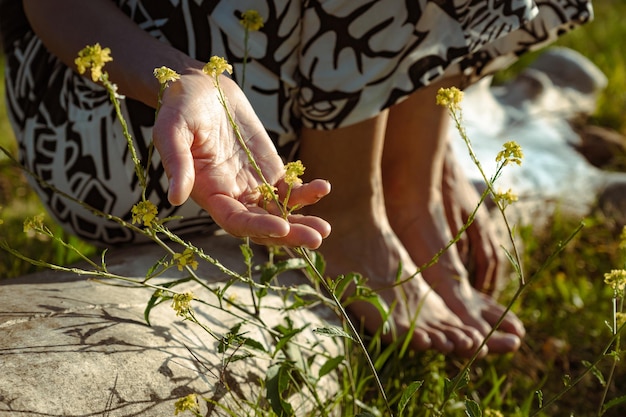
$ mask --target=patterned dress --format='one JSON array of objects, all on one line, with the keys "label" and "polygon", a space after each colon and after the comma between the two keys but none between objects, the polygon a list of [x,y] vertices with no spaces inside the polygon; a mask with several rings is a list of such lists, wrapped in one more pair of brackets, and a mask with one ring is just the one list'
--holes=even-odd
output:
[{"label": "patterned dress", "polygon": [[[544,46],[561,34],[593,18],[590,0],[172,0],[111,0],[139,26],[153,36],[204,62],[214,55],[224,56],[235,68],[233,78],[240,82],[245,54],[244,32],[240,22],[242,12],[253,8],[265,19],[263,29],[250,33],[244,90],[285,160],[293,157],[299,128],[331,129],[346,126],[372,117],[422,87],[442,77],[461,74],[468,83],[509,65],[525,52]],[[130,221],[130,209],[142,196],[122,132],[105,90],[77,74],[49,53],[27,24],[19,0],[0,0],[0,20],[6,57],[6,85],[8,108],[19,145],[21,161],[45,181],[98,209]],[[132,242],[134,234],[33,182],[34,187],[53,216],[68,230],[86,240],[107,245]],[[185,217],[173,228],[179,232],[215,227],[210,218],[192,201],[175,208],[167,202],[167,179],[156,155],[150,163],[148,198],[157,205],[160,217],[179,215]],[[155,110],[128,98],[121,105],[143,162],[147,159]]]}]

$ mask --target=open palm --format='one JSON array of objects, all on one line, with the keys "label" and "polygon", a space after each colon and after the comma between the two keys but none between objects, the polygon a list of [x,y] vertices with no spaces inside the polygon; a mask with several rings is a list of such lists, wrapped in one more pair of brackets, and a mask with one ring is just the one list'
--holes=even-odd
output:
[{"label": "open palm", "polygon": [[[212,78],[199,71],[195,71],[184,75],[164,92],[162,104],[154,128],[154,140],[169,180],[169,199],[172,204],[180,205],[190,197],[210,214],[224,230],[236,236],[248,236],[258,243],[317,248],[330,232],[330,225],[317,217],[293,215],[284,220],[275,210],[267,211],[264,207],[258,188],[263,182],[252,165],[236,134],[219,97],[218,91]],[[281,196],[288,190],[284,180],[284,165],[268,135],[244,94],[234,82],[226,77],[221,77],[220,84],[230,112],[255,160],[269,183],[277,187]],[[308,205],[316,202],[331,190],[327,181],[315,180],[309,183],[295,186],[289,200],[290,205]]]}]

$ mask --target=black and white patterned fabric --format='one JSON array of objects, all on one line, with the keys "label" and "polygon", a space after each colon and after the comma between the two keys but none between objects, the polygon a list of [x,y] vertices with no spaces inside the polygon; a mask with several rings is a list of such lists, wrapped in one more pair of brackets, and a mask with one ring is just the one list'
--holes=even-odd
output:
[{"label": "black and white patterned fabric", "polygon": [[[244,90],[285,160],[292,157],[300,128],[332,129],[353,124],[373,116],[438,78],[461,73],[468,83],[511,64],[519,55],[553,41],[557,36],[593,18],[590,0],[300,0],[111,0],[146,32],[204,62],[214,55],[224,56],[235,68],[233,79],[241,81],[245,53],[244,30],[239,22],[242,12],[254,8],[264,19],[264,27],[249,36]],[[77,74],[50,55],[28,26],[20,8],[11,0],[0,0],[0,12],[6,55],[6,80],[8,107],[24,164],[47,182],[94,207],[130,221],[130,210],[142,195],[122,132],[105,90]],[[34,187],[54,217],[70,231],[87,240],[109,245],[134,241],[135,237],[129,231],[34,183]],[[200,227],[214,228],[213,221],[192,202],[173,208],[167,201],[167,181],[156,154],[151,163],[147,197],[158,206],[160,217],[176,215],[185,217],[175,225],[179,233]],[[146,160],[155,110],[127,98],[122,105],[142,161]]]}]

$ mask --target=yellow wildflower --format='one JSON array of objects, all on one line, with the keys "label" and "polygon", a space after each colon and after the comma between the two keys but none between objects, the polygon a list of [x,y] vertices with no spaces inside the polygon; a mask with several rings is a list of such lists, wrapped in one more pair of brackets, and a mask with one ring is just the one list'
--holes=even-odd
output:
[{"label": "yellow wildflower", "polygon": [[187,266],[189,266],[195,270],[197,269],[198,263],[195,259],[193,250],[191,248],[187,248],[181,253],[175,253],[173,256],[173,261],[177,266],[179,271],[181,271]]},{"label": "yellow wildflower", "polygon": [[301,161],[297,159],[297,161],[287,163],[285,166],[285,183],[292,186],[296,184],[302,184],[302,179],[298,178],[304,174],[305,168]]},{"label": "yellow wildflower", "polygon": [[101,48],[100,44],[98,43],[91,46],[89,45],[79,51],[78,56],[74,61],[78,71],[80,74],[84,74],[87,69],[91,68],[91,77],[94,82],[97,82],[100,78],[102,74],[102,69],[106,62],[112,61],[113,59],[110,55],[111,52],[109,48]]},{"label": "yellow wildflower", "polygon": [[174,82],[180,79],[180,75],[175,71],[165,66],[161,66],[160,68],[155,68],[153,73],[155,77],[161,85],[168,86],[169,82]]},{"label": "yellow wildflower", "polygon": [[232,304],[237,304],[238,298],[236,294],[229,294],[227,297],[228,304],[226,304],[226,308],[229,309],[230,309]]},{"label": "yellow wildflower", "polygon": [[23,225],[23,229],[25,233],[36,232],[42,230],[44,226],[43,224],[44,216],[43,214],[39,214],[25,220]]},{"label": "yellow wildflower", "polygon": [[190,394],[177,400],[174,405],[175,410],[174,411],[174,415],[177,415],[186,411],[189,411],[195,414],[199,414],[200,412],[196,394]]},{"label": "yellow wildflower", "polygon": [[193,299],[193,293],[188,292],[181,294],[176,294],[173,296],[171,308],[175,311],[177,316],[184,317],[188,314],[191,307],[191,302]]},{"label": "yellow wildflower", "polygon": [[517,195],[513,193],[511,189],[509,189],[505,192],[499,191],[495,194],[494,199],[496,203],[502,203],[505,207],[514,202],[518,201],[518,197]]},{"label": "yellow wildflower", "polygon": [[141,201],[132,207],[131,211],[132,215],[132,223],[143,223],[147,227],[151,227],[156,218],[158,211],[156,207],[152,202],[148,201]]},{"label": "yellow wildflower", "polygon": [[249,31],[257,31],[261,29],[264,24],[263,19],[259,12],[251,9],[246,11],[242,13],[242,17],[240,20],[240,22],[245,29]]},{"label": "yellow wildflower", "polygon": [[523,157],[523,153],[520,145],[514,141],[509,141],[504,144],[504,149],[498,153],[496,158],[496,162],[503,162],[504,167],[510,163],[514,163],[521,166],[521,161]]},{"label": "yellow wildflower", "polygon": [[214,78],[216,78],[225,71],[230,74],[232,74],[232,66],[228,63],[226,59],[221,57],[216,56],[212,56],[207,64],[205,64],[202,70],[206,74]]},{"label": "yellow wildflower", "polygon": [[484,410],[484,417],[504,417],[502,413],[500,411],[488,408]]},{"label": "yellow wildflower", "polygon": [[620,270],[612,270],[611,272],[603,274],[605,278],[604,281],[605,283],[610,286],[614,289],[615,293],[621,295],[624,291],[624,287],[626,284],[626,270],[622,269]]},{"label": "yellow wildflower", "polygon": [[276,197],[278,189],[276,187],[272,186],[269,184],[261,184],[258,188],[258,189],[261,194],[262,199],[265,201],[273,201]]},{"label": "yellow wildflower", "polygon": [[437,105],[440,105],[445,107],[452,111],[457,110],[461,110],[461,104],[463,97],[463,92],[454,86],[449,88],[440,88],[437,93],[436,100]]}]

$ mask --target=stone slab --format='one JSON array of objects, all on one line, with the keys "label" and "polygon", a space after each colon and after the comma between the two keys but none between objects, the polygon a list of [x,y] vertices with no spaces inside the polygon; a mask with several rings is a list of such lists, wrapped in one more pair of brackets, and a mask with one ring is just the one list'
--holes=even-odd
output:
[{"label": "stone slab", "polygon": [[[252,356],[244,360],[228,362],[246,349],[218,353],[218,341],[194,323],[181,321],[167,301],[155,307],[150,316],[152,326],[147,326],[143,314],[153,290],[106,285],[71,273],[45,271],[41,273],[1,282],[0,292],[0,416],[162,416],[173,415],[175,401],[192,392],[219,403],[210,414],[208,404],[201,400],[204,415],[229,415],[221,407],[229,409],[236,415],[248,415],[249,405],[265,398],[264,380],[271,365],[276,362],[268,355],[251,349]],[[339,349],[334,340],[315,334],[312,329],[337,322],[330,308],[318,307],[288,312],[295,327],[308,326],[297,339],[318,353],[318,366],[325,358],[339,355]],[[152,245],[141,245],[112,252],[106,259],[110,272],[123,272],[127,276],[143,276],[151,265],[162,256],[161,249]],[[200,237],[195,244],[227,265],[241,270],[243,264],[238,246],[242,242],[227,236]],[[218,309],[193,303],[198,318],[220,338],[239,321],[236,308]],[[284,304],[280,294],[270,292],[265,299],[260,314],[269,327],[285,323],[285,313],[278,309]],[[272,345],[270,334],[251,325],[244,325],[240,332],[266,346]],[[226,296],[236,299],[242,306],[249,302],[250,288],[239,283],[229,288]],[[224,277],[214,268],[201,266],[197,272],[212,285],[223,285]],[[186,287],[213,305],[218,300],[196,284]],[[293,396],[292,405],[306,409],[312,408],[310,395]],[[306,284],[302,274],[295,272],[286,275],[287,285]],[[335,386],[333,373],[317,386],[327,388],[329,395]],[[161,281],[178,277],[176,269]]]}]

